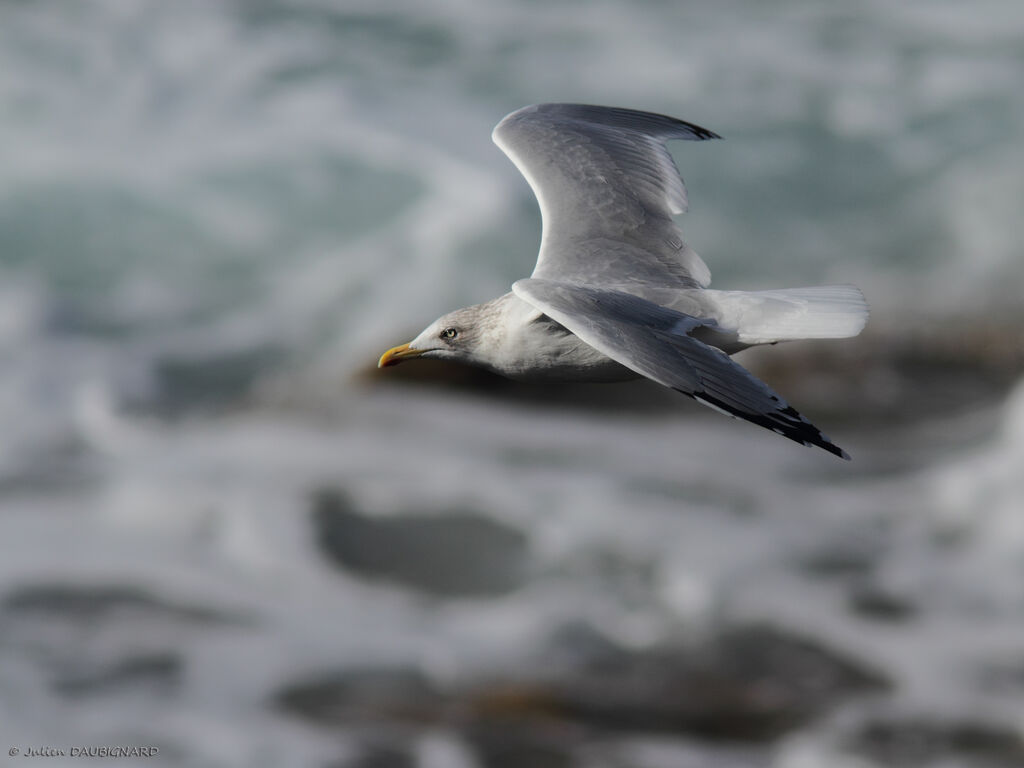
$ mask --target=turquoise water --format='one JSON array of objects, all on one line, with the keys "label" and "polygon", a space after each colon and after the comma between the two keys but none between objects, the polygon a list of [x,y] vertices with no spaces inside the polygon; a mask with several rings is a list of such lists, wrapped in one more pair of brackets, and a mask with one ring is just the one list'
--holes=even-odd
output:
[{"label": "turquoise water", "polygon": [[[1023,261],[1017,222],[1024,191],[1024,12],[1017,3],[860,2],[831,7],[794,3],[352,2],[64,2],[0,3],[0,616],[0,735],[12,745],[161,744],[166,765],[356,765],[367,735],[357,726],[322,728],[270,705],[293,680],[368,666],[411,666],[450,686],[516,669],[563,629],[583,626],[632,651],[739,621],[768,621],[815,638],[884,672],[894,689],[876,703],[856,702],[769,745],[708,747],[688,732],[640,738],[597,729],[571,757],[577,765],[886,765],[885,757],[853,756],[847,738],[872,717],[945,718],[1019,730],[1024,611],[1021,593],[1024,422],[1013,364],[973,369],[989,352],[957,355],[983,337],[997,349],[1018,349]],[[683,404],[652,410],[519,399],[362,379],[379,354],[448,309],[496,296],[532,268],[540,221],[528,187],[488,137],[492,126],[513,108],[550,99],[615,104],[674,114],[723,134],[725,141],[673,147],[692,202],[681,226],[722,289],[844,282],[862,285],[874,310],[869,344],[923,354],[925,393],[905,390],[898,356],[844,389],[826,375],[785,392],[856,458],[851,466]],[[339,490],[361,516],[395,525],[352,528],[348,535],[393,536],[465,536],[504,564],[503,589],[461,592],[451,582],[492,584],[444,545],[406,563],[337,564],[319,542],[315,498]],[[451,722],[391,733],[416,766],[490,765]],[[961,403],[960,381],[984,384],[988,375],[1007,382]],[[997,328],[993,334],[948,343],[943,328]],[[937,392],[950,403],[921,415],[913,407]],[[890,424],[878,402],[916,415]],[[444,561],[456,575],[416,581]],[[990,758],[951,751],[953,765]],[[942,749],[916,764],[940,765]]]}]

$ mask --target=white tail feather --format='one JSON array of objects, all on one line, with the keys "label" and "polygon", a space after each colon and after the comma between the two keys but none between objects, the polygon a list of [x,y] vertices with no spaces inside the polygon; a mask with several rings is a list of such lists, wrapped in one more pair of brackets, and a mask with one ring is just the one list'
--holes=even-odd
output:
[{"label": "white tail feather", "polygon": [[761,344],[787,340],[852,337],[860,333],[867,321],[868,307],[862,292],[857,287],[846,285],[827,286],[746,292],[742,291],[709,291],[718,310],[718,323],[725,328],[737,331],[739,342],[746,344]]}]

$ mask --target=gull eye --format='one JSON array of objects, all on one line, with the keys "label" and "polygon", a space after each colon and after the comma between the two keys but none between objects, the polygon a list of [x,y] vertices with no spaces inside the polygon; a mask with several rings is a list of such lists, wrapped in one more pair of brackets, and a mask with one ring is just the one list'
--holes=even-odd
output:
[{"label": "gull eye", "polygon": [[443,330],[440,334],[440,338],[448,340],[454,339],[458,334],[458,330],[452,327],[450,327]]}]

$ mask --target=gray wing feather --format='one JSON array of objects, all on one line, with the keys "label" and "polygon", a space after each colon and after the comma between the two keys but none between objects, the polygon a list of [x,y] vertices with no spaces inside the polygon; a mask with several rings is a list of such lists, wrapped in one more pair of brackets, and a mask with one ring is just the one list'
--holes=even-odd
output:
[{"label": "gray wing feather", "polygon": [[664,143],[670,139],[702,140],[719,137],[696,125],[666,116],[624,109],[573,104],[542,104],[523,108],[505,117],[494,130],[493,139],[521,171],[538,198],[543,220],[541,248],[533,277],[578,280],[592,284],[621,285],[652,283],[693,287],[708,285],[711,274],[698,255],[684,244],[681,232],[670,217],[687,209],[687,197],[684,183]]},{"label": "gray wing feather", "polygon": [[636,372],[730,415],[752,422],[805,445],[815,445],[845,459],[850,457],[787,403],[783,398],[720,350],[694,338],[688,334],[699,326],[714,325],[713,321],[686,315],[623,292],[573,285],[540,279],[524,279],[513,284],[513,292],[539,309],[599,351]]}]

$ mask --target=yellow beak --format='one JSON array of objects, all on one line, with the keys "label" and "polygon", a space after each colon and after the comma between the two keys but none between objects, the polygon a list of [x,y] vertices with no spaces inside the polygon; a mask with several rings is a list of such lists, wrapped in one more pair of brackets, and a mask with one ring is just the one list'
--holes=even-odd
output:
[{"label": "yellow beak", "polygon": [[417,349],[411,349],[408,343],[391,348],[380,357],[377,368],[381,368],[398,364],[404,360],[420,356],[423,352]]}]

